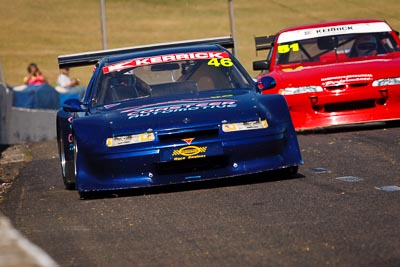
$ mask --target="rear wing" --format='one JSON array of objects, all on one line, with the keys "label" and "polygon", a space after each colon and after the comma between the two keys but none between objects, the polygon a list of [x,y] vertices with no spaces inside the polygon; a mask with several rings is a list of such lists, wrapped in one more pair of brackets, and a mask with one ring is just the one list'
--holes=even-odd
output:
[{"label": "rear wing", "polygon": [[257,52],[261,50],[268,50],[272,48],[274,44],[276,36],[277,35],[272,35],[270,36],[261,36],[257,37],[257,36],[254,37],[255,41],[256,54],[257,56]]},{"label": "rear wing", "polygon": [[234,48],[234,42],[233,38],[229,36],[219,37],[202,39],[198,39],[182,41],[163,43],[147,45],[122,48],[105,50],[96,51],[81,53],[65,55],[58,56],[58,62],[59,68],[76,67],[83,66],[94,65],[105,56],[124,54],[134,52],[138,52],[153,49],[171,48],[178,47],[193,45],[214,44],[218,44],[226,48]]}]

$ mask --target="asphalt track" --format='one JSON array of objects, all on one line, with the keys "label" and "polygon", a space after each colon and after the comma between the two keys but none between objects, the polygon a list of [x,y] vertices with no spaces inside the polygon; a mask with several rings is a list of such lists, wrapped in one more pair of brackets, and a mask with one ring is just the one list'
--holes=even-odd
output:
[{"label": "asphalt track", "polygon": [[76,192],[63,190],[55,142],[48,142],[29,144],[33,160],[25,165],[0,207],[1,211],[10,218],[15,227],[34,243],[46,251],[61,266],[400,266],[400,126],[388,128],[381,125],[369,127],[343,128],[339,130],[298,135],[305,165],[301,166],[297,178],[283,179],[278,172],[214,182],[200,183],[149,190],[134,190],[105,195],[98,195],[96,199],[80,200]]}]

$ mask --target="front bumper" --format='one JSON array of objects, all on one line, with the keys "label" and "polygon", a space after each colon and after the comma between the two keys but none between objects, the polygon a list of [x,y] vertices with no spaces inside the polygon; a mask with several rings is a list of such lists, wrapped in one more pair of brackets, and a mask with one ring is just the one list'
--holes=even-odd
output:
[{"label": "front bumper", "polygon": [[204,153],[199,151],[193,159],[186,158],[182,160],[165,156],[184,150],[186,145],[153,148],[137,151],[124,151],[116,153],[89,154],[79,150],[77,157],[77,191],[110,190],[172,184],[236,176],[301,165],[302,161],[296,135],[293,130],[283,129],[273,134],[266,134],[257,137],[223,140],[193,144],[192,147],[203,148]]},{"label": "front bumper", "polygon": [[295,129],[298,131],[334,126],[369,122],[395,120],[400,119],[400,87],[396,87],[386,88],[370,87],[341,91],[331,91],[319,93],[295,95],[286,96]]}]

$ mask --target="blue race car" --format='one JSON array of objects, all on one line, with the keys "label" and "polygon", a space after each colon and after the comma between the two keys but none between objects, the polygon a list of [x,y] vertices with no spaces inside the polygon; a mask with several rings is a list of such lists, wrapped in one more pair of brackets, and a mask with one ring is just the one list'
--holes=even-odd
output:
[{"label": "blue race car", "polygon": [[82,102],[71,98],[57,114],[57,135],[63,180],[67,189],[77,189],[81,195],[91,191],[144,187],[180,183],[250,174],[283,168],[285,174],[296,174],[299,165],[303,163],[286,101],[282,95],[262,95],[260,91],[273,85],[268,77],[256,84],[238,61],[226,48],[234,46],[231,38],[224,37],[128,48],[62,56],[58,58],[60,68],[96,64],[94,71]]}]

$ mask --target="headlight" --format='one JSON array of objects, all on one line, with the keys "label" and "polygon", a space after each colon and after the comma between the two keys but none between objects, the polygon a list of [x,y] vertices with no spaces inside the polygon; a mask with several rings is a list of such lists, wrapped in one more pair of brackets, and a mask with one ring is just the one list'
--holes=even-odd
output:
[{"label": "headlight", "polygon": [[279,93],[283,95],[301,94],[306,93],[322,92],[323,90],[321,86],[303,86],[299,87],[290,87],[279,90]]},{"label": "headlight", "polygon": [[222,124],[222,131],[225,132],[232,132],[237,131],[250,130],[267,128],[268,126],[268,124],[266,120],[261,120],[257,121],[242,122],[234,123],[230,123]]},{"label": "headlight", "polygon": [[387,78],[375,80],[372,84],[372,86],[376,87],[377,86],[383,86],[392,85],[396,85],[400,84],[400,77],[395,77],[397,78]]},{"label": "headlight", "polygon": [[139,143],[154,141],[155,137],[153,133],[143,133],[139,134],[122,136],[119,136],[108,138],[107,137],[106,144],[108,147],[112,147],[124,145]]}]

